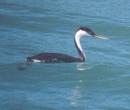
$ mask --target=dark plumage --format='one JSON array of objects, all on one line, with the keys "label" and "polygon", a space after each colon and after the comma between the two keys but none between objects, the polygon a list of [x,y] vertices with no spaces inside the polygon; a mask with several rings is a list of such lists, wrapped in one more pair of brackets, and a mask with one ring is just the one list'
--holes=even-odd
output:
[{"label": "dark plumage", "polygon": [[93,36],[93,38],[96,34],[90,29],[86,27],[81,27],[76,31],[75,35],[74,40],[75,45],[79,55],[79,57],[75,57],[68,55],[67,55],[60,53],[42,53],[29,57],[27,57],[27,61],[28,63],[33,62],[37,62],[52,63],[64,63],[79,62],[84,62],[85,60],[85,53],[84,53],[82,48],[80,44],[80,39],[81,37],[86,35],[86,36],[90,35],[88,36]]},{"label": "dark plumage", "polygon": [[29,62],[33,62],[34,58],[36,60],[38,60],[45,63],[66,63],[64,62],[68,63],[71,62],[69,63],[74,62],[80,62],[82,61],[78,58],[77,58],[67,55],[60,53],[40,53],[40,54],[32,56],[33,57],[27,57],[27,61]]}]

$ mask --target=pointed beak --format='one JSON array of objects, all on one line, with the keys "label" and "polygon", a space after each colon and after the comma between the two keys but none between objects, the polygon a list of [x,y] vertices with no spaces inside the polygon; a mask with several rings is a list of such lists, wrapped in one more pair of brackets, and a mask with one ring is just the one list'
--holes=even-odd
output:
[{"label": "pointed beak", "polygon": [[108,40],[106,39],[110,39],[109,38],[101,36],[99,36],[95,35],[94,37],[101,39]]}]

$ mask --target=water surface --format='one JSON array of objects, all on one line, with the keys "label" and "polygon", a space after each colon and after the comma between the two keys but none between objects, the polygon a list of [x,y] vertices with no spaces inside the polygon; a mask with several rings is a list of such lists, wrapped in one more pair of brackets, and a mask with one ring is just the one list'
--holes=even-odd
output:
[{"label": "water surface", "polygon": [[[130,36],[130,4],[129,0],[108,0],[104,1],[90,0],[54,0],[56,1],[48,0],[2,0],[0,3],[0,108],[3,110],[82,110],[129,110],[130,108],[130,68]],[[17,64],[25,62],[25,57],[42,52],[57,52],[66,53],[70,55],[76,56],[77,54],[73,41],[74,31],[80,26],[85,26],[89,27],[99,35],[105,36],[109,38],[109,40],[102,40],[91,38],[80,40],[87,56],[87,62],[83,63],[59,64],[35,64],[22,71],[17,70]]]}]

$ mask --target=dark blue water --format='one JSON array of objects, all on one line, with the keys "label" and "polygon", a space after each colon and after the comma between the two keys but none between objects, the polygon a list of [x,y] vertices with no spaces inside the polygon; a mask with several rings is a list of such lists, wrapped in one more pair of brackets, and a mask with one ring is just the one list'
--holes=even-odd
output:
[{"label": "dark blue water", "polygon": [[[1,0],[0,3],[0,109],[5,110],[130,110],[130,39],[130,0],[99,0],[101,1],[93,0],[54,0],[56,1],[48,0]],[[75,56],[77,55],[73,42],[74,31],[80,26],[86,26],[90,28],[99,35],[104,36],[109,38],[109,40],[102,40],[91,38],[85,39],[84,37],[81,41],[83,47],[87,56],[87,62],[83,63],[61,64],[34,64],[21,72],[17,68],[18,64],[25,62],[26,57],[32,55],[43,52],[60,52]]]}]

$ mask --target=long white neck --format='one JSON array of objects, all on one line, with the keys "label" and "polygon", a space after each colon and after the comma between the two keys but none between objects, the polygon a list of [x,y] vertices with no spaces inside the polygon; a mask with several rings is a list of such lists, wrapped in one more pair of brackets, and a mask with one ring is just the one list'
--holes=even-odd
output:
[{"label": "long white neck", "polygon": [[81,30],[80,30],[76,32],[74,40],[75,44],[76,47],[79,54],[81,60],[84,61],[85,61],[86,57],[85,53],[84,52],[80,43],[80,38],[84,36],[85,35],[87,34],[83,31]]}]

